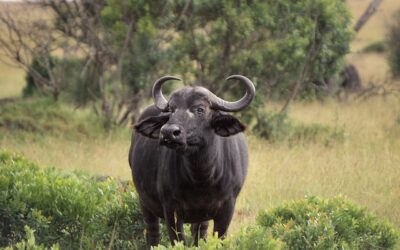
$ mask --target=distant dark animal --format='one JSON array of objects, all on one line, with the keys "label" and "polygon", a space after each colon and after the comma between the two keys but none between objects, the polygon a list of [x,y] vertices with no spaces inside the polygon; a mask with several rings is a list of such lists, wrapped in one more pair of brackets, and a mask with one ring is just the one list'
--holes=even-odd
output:
[{"label": "distant dark animal", "polygon": [[340,84],[340,87],[344,89],[347,92],[358,92],[362,90],[361,80],[357,69],[353,64],[348,64],[342,71],[340,75],[342,80]]},{"label": "distant dark animal", "polygon": [[225,235],[232,218],[236,199],[243,185],[247,171],[248,159],[247,147],[243,133],[245,126],[234,117],[224,112],[240,111],[250,104],[255,94],[254,84],[246,77],[239,75],[233,75],[226,80],[237,79],[245,85],[247,92],[241,99],[235,102],[228,102],[218,97],[205,88],[201,87],[186,87],[172,93],[168,102],[162,93],[161,87],[167,80],[181,80],[170,76],[162,77],[154,83],[152,94],[155,104],[149,107],[144,111],[135,127],[136,133],[133,137],[129,155],[129,162],[132,170],[133,180],[139,196],[146,229],[146,239],[149,246],[157,245],[160,239],[159,224],[159,218],[164,218],[167,226],[169,236],[172,243],[176,240],[184,240],[183,223],[191,223],[191,229],[195,243],[201,238],[206,238],[208,220],[214,220],[214,230],[220,238]]}]

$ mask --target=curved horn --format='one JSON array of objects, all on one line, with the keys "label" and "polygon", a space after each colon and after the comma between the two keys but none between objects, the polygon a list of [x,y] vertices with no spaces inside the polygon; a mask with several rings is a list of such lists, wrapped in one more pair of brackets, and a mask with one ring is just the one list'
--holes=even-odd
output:
[{"label": "curved horn", "polygon": [[212,106],[212,108],[217,109],[223,111],[233,112],[242,110],[243,109],[249,105],[253,99],[255,95],[255,89],[254,85],[251,80],[244,76],[240,75],[231,75],[225,80],[229,80],[234,79],[239,80],[243,83],[245,84],[246,89],[246,93],[240,100],[233,102],[226,101],[221,98],[210,92],[210,96],[209,96]]},{"label": "curved horn", "polygon": [[164,111],[166,110],[168,106],[168,102],[166,98],[164,96],[162,92],[162,86],[166,81],[171,80],[181,80],[181,79],[176,77],[170,76],[165,76],[163,77],[162,77],[155,82],[152,89],[152,96],[156,107],[162,111]]}]

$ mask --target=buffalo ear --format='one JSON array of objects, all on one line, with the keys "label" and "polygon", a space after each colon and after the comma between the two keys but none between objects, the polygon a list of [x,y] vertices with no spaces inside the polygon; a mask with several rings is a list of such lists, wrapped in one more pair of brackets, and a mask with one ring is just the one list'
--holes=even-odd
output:
[{"label": "buffalo ear", "polygon": [[149,117],[141,121],[134,126],[134,128],[136,131],[144,136],[154,139],[158,139],[159,137],[161,127],[169,120],[169,114],[164,114],[157,116]]},{"label": "buffalo ear", "polygon": [[242,124],[238,119],[233,116],[225,114],[220,114],[212,118],[211,125],[211,127],[214,129],[215,133],[223,137],[227,137],[244,131],[246,126]]}]

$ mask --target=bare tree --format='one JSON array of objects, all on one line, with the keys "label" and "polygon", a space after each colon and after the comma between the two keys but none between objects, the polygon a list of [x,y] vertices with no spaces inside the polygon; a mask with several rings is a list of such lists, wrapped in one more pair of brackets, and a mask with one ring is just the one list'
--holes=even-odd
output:
[{"label": "bare tree", "polygon": [[[100,101],[100,111],[105,120],[105,126],[116,125],[121,125],[126,123],[129,117],[138,112],[144,99],[142,90],[134,95],[127,90],[122,83],[122,75],[123,59],[129,46],[132,42],[133,30],[135,22],[133,17],[124,20],[128,27],[122,47],[113,46],[114,37],[107,32],[101,18],[101,12],[105,4],[104,0],[83,1],[75,0],[68,1],[64,0],[41,0],[40,3],[43,7],[51,9],[54,13],[57,20],[57,24],[56,28],[65,35],[84,45],[84,49],[82,53],[86,59],[86,68],[93,67],[96,71],[98,78],[98,88],[100,92],[99,96],[93,95],[94,106]],[[106,73],[113,76],[111,79],[106,77]],[[94,110],[98,110],[96,105]]]},{"label": "bare tree", "polygon": [[[60,63],[55,68],[51,55],[55,53],[60,54],[59,58],[61,62],[66,59],[68,53],[74,45],[66,40],[65,36],[59,33],[53,32],[54,28],[49,20],[52,17],[44,17],[38,16],[34,18],[25,16],[23,13],[32,12],[36,6],[29,4],[20,4],[6,5],[0,12],[0,31],[3,35],[0,38],[0,44],[2,48],[0,52],[4,55],[0,59],[5,63],[22,68],[26,72],[33,77],[35,85],[40,92],[45,95],[52,95],[56,101],[61,91],[60,87],[64,72],[62,68],[64,64]],[[36,60],[40,67],[46,70],[46,76],[36,68],[32,66],[32,60]]]},{"label": "bare tree", "polygon": [[[11,4],[0,12],[0,32],[7,35],[0,36],[0,44],[3,48],[2,52],[7,59],[3,61],[23,69],[34,78],[34,82],[39,92],[45,95],[51,94],[56,101],[60,94],[65,72],[64,67],[67,60],[73,58],[83,59],[84,65],[79,72],[75,73],[83,78],[91,71],[97,78],[87,80],[95,80],[100,94],[90,93],[95,112],[105,118],[105,126],[111,126],[115,124],[121,125],[126,123],[132,114],[137,113],[143,101],[143,90],[132,96],[122,83],[123,58],[126,54],[126,50],[131,43],[134,24],[134,19],[123,20],[129,24],[125,39],[122,47],[113,46],[114,37],[108,34],[101,18],[101,12],[105,4],[104,0],[83,1],[77,0],[47,0],[31,1],[27,0],[22,4]],[[29,16],[25,14],[36,8],[45,10],[46,16]],[[34,59],[46,73],[41,72],[31,65]],[[57,64],[52,60],[57,57]]]}]

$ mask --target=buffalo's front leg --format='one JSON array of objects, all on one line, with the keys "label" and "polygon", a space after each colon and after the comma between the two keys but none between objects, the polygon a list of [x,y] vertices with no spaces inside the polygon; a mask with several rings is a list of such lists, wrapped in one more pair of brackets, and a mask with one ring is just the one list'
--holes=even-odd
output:
[{"label": "buffalo's front leg", "polygon": [[194,242],[195,246],[198,246],[198,243],[199,239],[205,239],[207,234],[208,225],[208,221],[204,221],[206,222],[196,223],[192,223],[191,225],[191,229],[192,235]]},{"label": "buffalo's front leg", "polygon": [[226,236],[227,230],[229,226],[233,216],[234,209],[235,203],[235,199],[231,199],[226,201],[224,205],[220,208],[217,214],[214,219],[214,233],[217,233],[219,238],[222,238]]},{"label": "buffalo's front leg", "polygon": [[183,226],[183,216],[179,216],[181,215],[175,211],[175,209],[169,207],[165,207],[164,210],[164,215],[166,223],[168,234],[171,242],[173,245],[175,241],[185,241],[184,231]]},{"label": "buffalo's front leg", "polygon": [[142,211],[144,219],[145,226],[146,232],[146,241],[147,245],[150,249],[151,246],[156,246],[159,244],[160,240],[160,235],[159,218],[149,211],[149,210],[142,206]]}]

